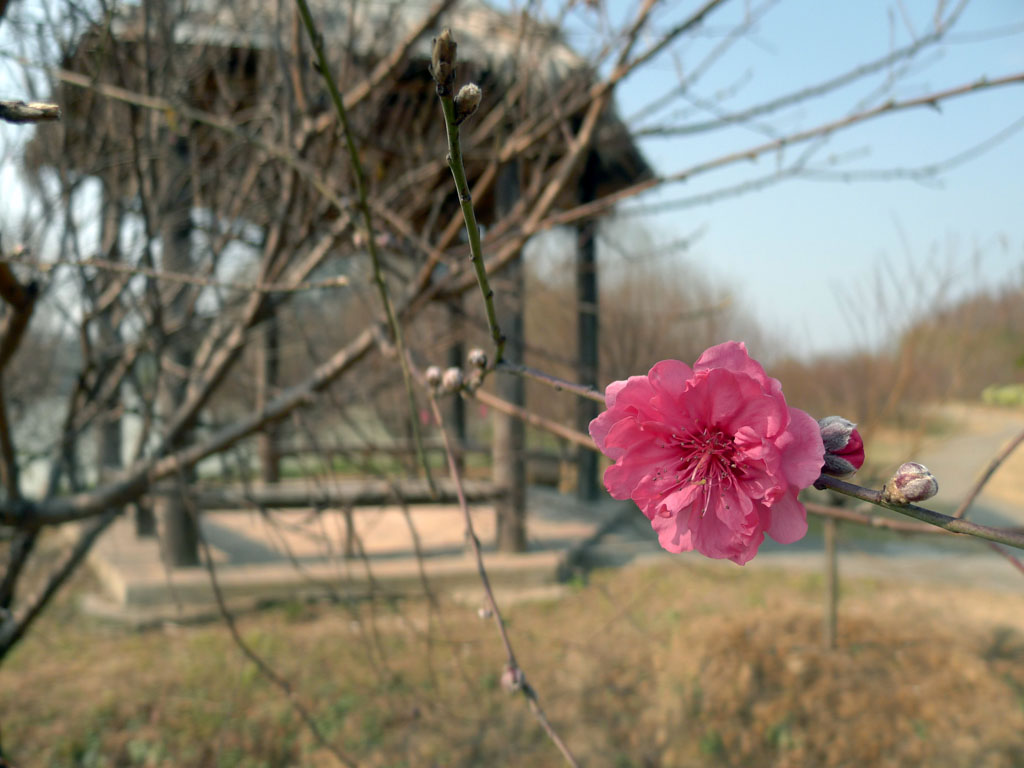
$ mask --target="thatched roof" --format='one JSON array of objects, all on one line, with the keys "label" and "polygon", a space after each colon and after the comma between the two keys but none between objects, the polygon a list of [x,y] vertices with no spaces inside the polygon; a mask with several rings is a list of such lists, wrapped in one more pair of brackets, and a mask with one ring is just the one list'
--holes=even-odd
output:
[{"label": "thatched roof", "polygon": [[[455,32],[461,60],[511,79],[516,76],[516,61],[528,56],[533,76],[541,78],[549,84],[562,82],[572,74],[586,69],[586,62],[562,42],[558,29],[524,15],[511,15],[497,10],[479,0],[457,0],[435,29],[420,37],[411,52],[414,58],[429,59],[432,35],[446,25]],[[427,19],[435,5],[433,0],[310,0],[310,7],[330,50],[332,40],[367,59],[381,59]],[[175,26],[175,40],[181,44],[260,49],[272,49],[292,10],[288,6],[283,20],[277,3],[261,0],[226,3],[215,0],[194,0],[188,4],[188,12]],[[114,22],[114,33],[120,37],[141,33],[141,14],[133,8]]]},{"label": "thatched roof", "polygon": [[[64,67],[134,90],[142,90],[145,58],[139,44],[148,34],[203,53],[199,56],[181,56],[176,59],[189,62],[180,77],[179,97],[201,109],[221,113],[235,109],[244,110],[266,97],[261,75],[287,59],[291,43],[305,34],[298,26],[293,3],[264,0],[192,0],[184,13],[171,14],[170,4],[152,3],[147,17],[142,6],[119,6],[119,15],[83,36]],[[550,109],[594,83],[595,77],[587,62],[561,41],[558,30],[528,17],[503,13],[478,0],[459,0],[415,41],[378,116],[364,123],[361,136],[368,151],[378,152],[378,165],[391,168],[394,159],[423,149],[439,126],[433,86],[427,71],[432,37],[444,26],[451,27],[459,47],[459,82],[471,77],[484,87],[485,101],[479,114],[484,115],[517,86],[525,86],[525,102]],[[309,0],[320,31],[343,76],[354,64],[366,72],[424,24],[436,4],[431,0]],[[650,176],[651,170],[611,106],[603,115],[593,150],[585,168],[598,179],[597,194],[606,194]],[[67,133],[95,146],[97,125],[124,125],[100,99],[76,89],[64,89]],[[225,106],[210,75],[214,69],[230,72],[233,105]],[[228,148],[222,137],[210,136],[207,159]],[[111,40],[124,51],[117,67],[109,68]],[[47,150],[38,146],[28,162],[46,164]],[[325,100],[310,106],[327,121],[331,112]],[[540,162],[551,163],[559,158],[546,153]],[[580,115],[565,115],[570,122],[578,122]],[[105,119],[98,119],[96,110],[104,110]],[[164,23],[161,35],[153,34]],[[490,200],[478,200],[485,208]]]}]

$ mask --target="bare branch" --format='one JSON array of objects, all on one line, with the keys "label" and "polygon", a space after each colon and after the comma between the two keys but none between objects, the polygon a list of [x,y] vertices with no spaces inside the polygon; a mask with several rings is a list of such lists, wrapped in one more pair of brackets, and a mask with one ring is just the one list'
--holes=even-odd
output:
[{"label": "bare branch", "polygon": [[51,574],[43,590],[23,607],[0,624],[0,659],[23,637],[26,630],[73,573],[84,559],[97,539],[118,516],[118,509],[111,509],[104,512],[101,517],[93,521],[84,529],[67,557],[58,569]]},{"label": "bare branch", "polygon": [[977,479],[953,514],[953,518],[958,519],[963,518],[970,507],[981,493],[987,483],[1002,464],[1024,440],[1024,430],[1012,439],[993,457]]},{"label": "bare branch", "polygon": [[[975,92],[1024,83],[1024,72],[992,79],[985,78],[913,99],[898,101],[891,100],[879,106],[833,121],[743,150],[722,155],[714,159],[693,165],[676,173],[642,182],[569,210],[549,216],[540,223],[537,229],[560,226],[598,215],[610,209],[617,203],[663,184],[687,181],[698,175],[743,161],[754,161],[762,155],[779,150],[788,146],[831,134],[854,125],[891,113],[924,107],[938,109],[941,102]],[[497,262],[508,258],[504,248],[493,260]],[[459,290],[465,290],[465,279],[459,285]]]},{"label": "bare branch", "polygon": [[35,102],[27,103],[20,101],[0,100],[0,120],[15,124],[34,123],[59,120],[61,116],[61,110],[58,104]]},{"label": "bare branch", "polygon": [[243,293],[276,294],[305,292],[329,288],[347,287],[350,281],[347,276],[341,275],[314,281],[255,283],[214,279],[193,274],[156,269],[137,264],[132,264],[95,257],[74,261],[62,260],[44,263],[21,257],[3,256],[3,262],[17,263],[33,267],[43,272],[49,272],[61,267],[82,268],[92,268],[129,276],[144,276],[160,282],[175,283],[203,287],[226,289]]}]

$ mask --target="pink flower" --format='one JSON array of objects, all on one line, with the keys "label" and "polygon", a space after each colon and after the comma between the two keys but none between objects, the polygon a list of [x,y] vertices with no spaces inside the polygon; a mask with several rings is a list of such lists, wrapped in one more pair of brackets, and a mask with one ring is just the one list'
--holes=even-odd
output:
[{"label": "pink flower", "polygon": [[676,359],[658,362],[646,376],[634,376],[608,385],[605,396],[607,410],[590,423],[590,433],[600,449],[615,462],[604,474],[605,487],[614,498],[634,500],[658,533],[660,545],[671,552],[696,550],[712,558],[727,558],[741,565],[752,559],[767,533],[781,543],[791,543],[806,535],[806,511],[796,498],[800,489],[810,486],[819,476],[823,463],[824,448],[818,423],[803,411],[787,406],[779,381],[767,376],[760,364],[750,358],[743,343],[727,342],[706,350],[692,368]]}]

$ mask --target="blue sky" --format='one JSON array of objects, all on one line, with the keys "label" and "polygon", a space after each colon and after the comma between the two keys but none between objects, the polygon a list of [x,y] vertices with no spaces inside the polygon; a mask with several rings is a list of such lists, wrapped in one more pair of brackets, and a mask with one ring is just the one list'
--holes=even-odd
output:
[{"label": "blue sky", "polygon": [[[839,156],[843,170],[903,168],[944,160],[1005,131],[1009,136],[984,154],[925,183],[909,180],[852,182],[787,180],[757,192],[704,205],[675,208],[645,217],[664,243],[702,228],[705,234],[684,257],[730,288],[782,347],[800,356],[879,343],[909,313],[922,310],[920,287],[945,277],[953,293],[1024,277],[1024,126],[1024,86],[1018,84],[945,102],[939,112],[927,108],[885,116],[832,137],[814,157],[813,165],[826,168],[829,156]],[[820,0],[784,0],[773,7],[693,89],[700,98],[714,102],[718,91],[742,84],[721,106],[732,111],[830,77],[929,33],[936,2],[880,2],[824,2]],[[947,40],[920,57],[884,97],[872,93],[887,82],[888,70],[829,96],[778,113],[765,122],[783,131],[799,130],[850,114],[861,100],[872,107],[890,98],[907,99],[974,81],[1024,71],[1024,3],[1005,0],[971,2]],[[642,127],[636,112],[697,65],[709,47],[755,3],[735,2],[708,18],[710,35],[679,46],[624,83],[617,96],[620,112]],[[766,141],[765,135],[741,127],[693,137],[643,141],[644,152],[661,173],[669,173],[722,154]],[[768,154],[757,161],[666,188],[641,200],[641,208],[657,206],[772,171],[780,158]],[[656,31],[691,11],[697,3],[675,3],[653,22]],[[881,317],[872,287],[880,275],[893,310]],[[598,39],[580,26],[568,35],[576,48]],[[892,301],[895,289],[904,293],[906,306]],[[676,122],[708,117],[696,110]],[[797,155],[803,146],[785,152],[783,162]],[[627,5],[612,3],[612,13],[623,13]]]},{"label": "blue sky", "polygon": [[[925,184],[911,180],[839,182],[791,179],[760,191],[707,204],[674,207],[644,216],[658,242],[669,243],[700,230],[703,234],[689,251],[678,255],[733,292],[736,299],[763,325],[777,348],[804,356],[883,342],[893,326],[924,309],[919,293],[933,281],[945,278],[954,294],[982,285],[999,285],[1024,278],[1024,130],[1016,130],[991,150]],[[930,32],[936,0],[782,0],[760,4],[752,0],[733,0],[714,12],[700,30],[623,82],[616,95],[620,111],[637,129],[653,122],[675,124],[706,118],[707,113],[693,106],[688,114],[637,115],[647,104],[680,81],[747,13],[768,10],[696,84],[693,95],[732,111],[828,78]],[[853,170],[903,168],[944,160],[1014,126],[1024,129],[1024,86],[1017,85],[943,102],[941,112],[923,109],[882,117],[832,137],[815,155],[813,165]],[[910,98],[976,80],[1024,71],[1024,3],[1017,0],[973,0],[945,42],[921,55],[887,93],[897,99]],[[658,172],[667,173],[767,140],[763,134],[739,127],[683,138],[642,140],[642,148]],[[782,132],[803,129],[849,114],[861,100],[873,106],[888,97],[875,93],[890,74],[887,70],[834,94],[782,111],[763,122]],[[665,188],[621,207],[623,211],[652,210],[772,171],[781,157],[765,154],[757,163],[738,165]],[[583,53],[603,43],[601,17],[579,3],[569,20],[568,42]],[[698,2],[665,2],[637,47],[640,51],[662,30],[689,14]],[[632,12],[638,0],[609,0],[606,11],[614,22]],[[886,291],[887,313],[880,313],[874,287],[881,277]],[[10,189],[13,169],[3,166],[2,181]],[[785,162],[802,150],[803,145],[781,155]],[[906,301],[892,299],[900,291],[913,293]],[[839,166],[827,166],[829,157],[839,157]]]}]

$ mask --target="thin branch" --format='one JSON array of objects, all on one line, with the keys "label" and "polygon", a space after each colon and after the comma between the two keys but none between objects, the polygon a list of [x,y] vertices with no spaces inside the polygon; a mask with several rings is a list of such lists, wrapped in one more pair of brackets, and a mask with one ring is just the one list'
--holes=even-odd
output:
[{"label": "thin branch", "polygon": [[201,287],[221,288],[247,293],[271,294],[276,293],[296,293],[328,288],[344,287],[349,285],[349,277],[341,275],[316,281],[309,281],[277,283],[256,283],[220,280],[187,273],[161,270],[138,265],[98,258],[87,258],[79,261],[71,260],[60,260],[52,262],[39,262],[25,257],[1,256],[0,263],[15,263],[33,267],[41,272],[49,272],[61,267],[90,268],[132,276],[141,275],[162,282],[186,284]]},{"label": "thin branch", "polygon": [[109,507],[118,507],[135,500],[157,481],[168,477],[228,447],[272,422],[281,419],[296,409],[311,402],[314,397],[373,350],[377,344],[381,329],[375,326],[368,328],[313,371],[307,379],[285,390],[259,411],[214,432],[206,438],[161,458],[137,462],[120,478],[93,490],[41,501],[9,500],[0,501],[0,524],[26,528],[57,524],[96,516]]},{"label": "thin branch", "polygon": [[[674,127],[660,127],[642,128],[634,132],[634,136],[678,136],[703,132],[750,121],[756,118],[809,100],[832,92],[892,65],[903,59],[911,58],[924,48],[940,41],[953,26],[967,3],[962,1],[938,28],[908,45],[893,51],[886,55],[853,68],[839,75],[765,102],[733,113],[727,113],[706,121],[690,123]],[[689,84],[675,89],[674,93],[685,93]]]},{"label": "thin branch", "polygon": [[38,540],[38,530],[25,531],[19,530],[14,532],[8,547],[8,555],[6,567],[0,587],[0,610],[9,610],[13,604],[16,586],[19,578]]},{"label": "thin branch", "polygon": [[508,635],[507,629],[491,587],[483,559],[480,543],[473,526],[473,522],[463,490],[461,474],[440,409],[434,396],[430,395],[429,400],[434,419],[439,426],[446,454],[450,474],[455,487],[466,528],[466,535],[474,554],[477,571],[490,609],[506,653],[506,674],[510,674],[527,701],[532,712],[549,737],[559,750],[569,765],[576,767],[578,764],[572,753],[548,720],[540,704],[535,690],[530,684],[518,663]]},{"label": "thin branch", "polygon": [[812,502],[804,502],[804,506],[809,513],[820,517],[834,519],[902,533],[952,535],[950,532],[922,522],[914,522],[898,520],[839,507],[829,506]]},{"label": "thin branch", "polygon": [[234,643],[267,680],[282,692],[320,746],[329,751],[343,766],[356,766],[356,762],[328,740],[321,730],[312,714],[299,699],[296,692],[287,679],[278,674],[245,640],[238,629],[233,615],[227,607],[218,579],[210,546],[203,534],[198,513],[187,493],[182,493],[194,522],[204,557],[204,563],[210,578],[210,582],[217,606]]},{"label": "thin branch", "polygon": [[970,507],[974,502],[985,486],[1000,466],[1024,440],[1024,431],[1021,431],[1018,435],[1008,442],[991,460],[985,469],[975,482],[953,514],[953,518],[959,519],[963,518]]},{"label": "thin branch", "polygon": [[371,213],[367,197],[365,176],[349,122],[345,105],[324,50],[322,37],[318,32],[306,0],[297,0],[298,9],[316,55],[318,64],[341,124],[356,183],[358,207],[361,213],[366,234],[366,247],[372,263],[373,274],[385,311],[389,327],[394,340],[408,402],[410,423],[419,461],[428,484],[433,488],[433,479],[423,447],[413,384],[407,361],[403,333],[388,291],[374,237]]},{"label": "thin branch", "polygon": [[483,258],[480,233],[461,150],[460,121],[456,115],[455,98],[450,84],[438,80],[436,89],[441,105],[445,123],[448,148],[447,162],[451,170],[466,228],[474,273],[484,301],[489,331],[495,347],[494,359],[496,363],[502,361],[506,339],[499,326],[493,291],[490,286],[487,270]]},{"label": "thin branch", "polygon": [[590,436],[511,403],[483,389],[479,389],[470,395],[482,403],[499,411],[515,417],[532,426],[539,428],[589,450],[600,451]]},{"label": "thin branch", "polygon": [[51,574],[44,588],[27,606],[0,624],[0,659],[3,659],[21,638],[38,615],[77,568],[84,559],[97,539],[118,516],[120,510],[111,508],[84,530],[63,564]]},{"label": "thin branch", "polygon": [[[46,71],[58,81],[94,92],[106,98],[146,109],[160,115],[163,120],[171,124],[179,118],[212,128],[256,148],[281,161],[298,172],[328,201],[340,211],[346,210],[349,205],[310,163],[296,156],[294,151],[245,132],[229,119],[163,98],[140,93],[115,85],[96,82],[89,76],[60,68],[53,68]],[[30,64],[14,56],[15,61]]]},{"label": "thin branch", "polygon": [[1010,564],[1024,575],[1024,562],[1006,550],[1001,546],[993,542],[986,542],[990,548],[998,554],[1007,559]]},{"label": "thin branch", "polygon": [[[820,517],[846,521],[901,533],[918,534],[932,534],[957,535],[929,524],[897,520],[847,509],[827,506],[811,502],[805,502],[804,505],[808,512]],[[1000,545],[990,541],[985,541],[987,546],[1006,560],[1024,575],[1024,563]]]},{"label": "thin branch", "polygon": [[[346,110],[351,110],[380,88],[388,80],[393,78],[401,65],[408,60],[411,49],[424,34],[435,26],[441,15],[452,7],[457,0],[440,0],[418,25],[409,32],[405,38],[394,46],[389,54],[378,63],[368,77],[343,95],[343,104]],[[314,127],[317,132],[328,127],[329,114],[315,120]]]},{"label": "thin branch", "polygon": [[533,368],[520,364],[503,361],[496,364],[496,370],[540,382],[552,387],[557,391],[566,391],[602,404],[605,404],[605,396],[598,390],[591,386],[579,384],[562,379]]},{"label": "thin branch", "polygon": [[[538,224],[537,229],[563,225],[599,215],[621,201],[664,184],[683,182],[703,173],[744,161],[754,161],[764,154],[835,132],[889,113],[924,107],[939,109],[940,102],[971,93],[999,87],[1024,84],[1024,71],[1015,74],[993,79],[984,78],[965,84],[912,99],[897,101],[891,100],[877,107],[857,113],[742,150],[726,154],[692,166],[672,174],[643,181],[586,204],[549,216]],[[520,234],[524,239],[535,232],[531,229]],[[495,260],[499,260],[506,254],[504,249]]]},{"label": "thin branch", "polygon": [[1024,532],[994,528],[939,513],[913,504],[901,505],[885,501],[882,496],[882,491],[861,487],[827,475],[821,475],[814,485],[818,490],[829,489],[917,519],[934,526],[951,532],[973,536],[1020,549],[1024,549]]}]

